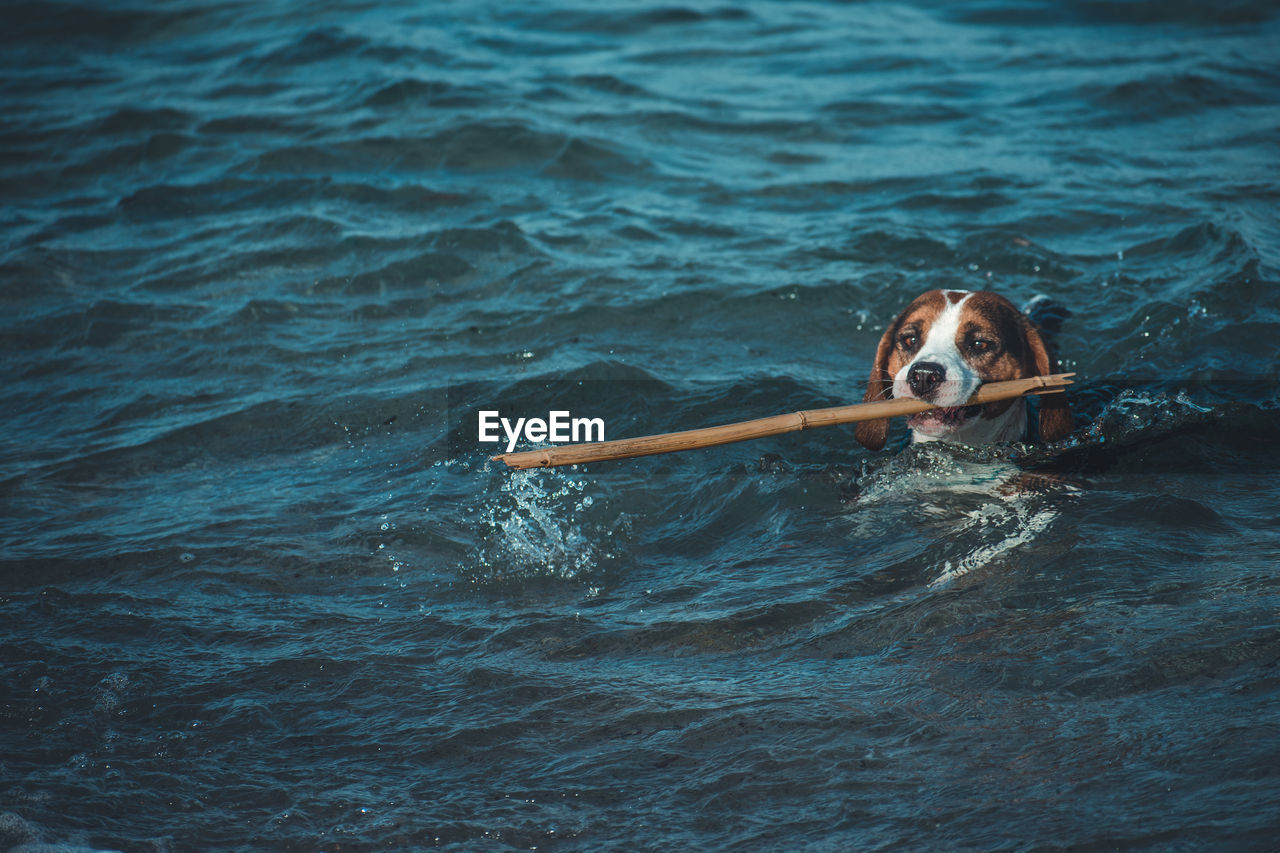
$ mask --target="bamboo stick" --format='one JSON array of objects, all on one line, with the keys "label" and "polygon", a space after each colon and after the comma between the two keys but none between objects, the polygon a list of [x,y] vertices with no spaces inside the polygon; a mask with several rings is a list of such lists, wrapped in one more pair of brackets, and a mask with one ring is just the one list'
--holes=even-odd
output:
[{"label": "bamboo stick", "polygon": [[[490,458],[517,469],[543,468],[635,457],[709,447],[818,427],[914,414],[936,408],[934,404],[915,399],[903,398],[803,411],[712,427],[626,439],[552,447],[495,455]],[[963,405],[975,405],[1028,395],[1061,393],[1072,380],[1073,372],[984,384]]]}]

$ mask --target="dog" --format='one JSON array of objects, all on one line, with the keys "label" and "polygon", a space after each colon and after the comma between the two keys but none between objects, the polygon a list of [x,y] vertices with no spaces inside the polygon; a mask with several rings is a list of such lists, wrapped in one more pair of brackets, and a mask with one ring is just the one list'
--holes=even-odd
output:
[{"label": "dog", "polygon": [[[1046,395],[1039,400],[1038,423],[1029,422],[1027,398],[1018,398],[971,406],[962,405],[982,383],[1052,374],[1057,365],[1045,341],[1045,331],[1055,331],[1062,318],[1051,314],[1043,329],[1005,298],[989,291],[931,290],[919,296],[890,324],[879,342],[863,402],[894,398],[915,398],[942,406],[907,418],[912,442],[945,441],[972,445],[1033,438],[1028,428],[1031,424],[1042,441],[1057,441],[1070,433],[1074,423],[1064,394]],[[879,450],[886,444],[889,420],[883,419],[858,423],[854,438],[867,449]],[[1044,299],[1040,304],[1056,307]]]}]

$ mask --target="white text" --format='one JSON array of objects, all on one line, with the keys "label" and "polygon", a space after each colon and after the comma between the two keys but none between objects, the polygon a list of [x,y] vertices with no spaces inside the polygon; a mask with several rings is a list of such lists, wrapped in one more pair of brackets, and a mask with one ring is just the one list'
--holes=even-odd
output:
[{"label": "white text", "polygon": [[567,410],[551,410],[546,418],[518,418],[513,424],[510,419],[503,417],[495,410],[480,410],[479,415],[479,441],[487,443],[499,442],[503,439],[498,433],[499,426],[507,439],[506,453],[513,452],[517,442],[523,436],[525,440],[536,443],[546,441],[554,443],[604,441],[604,422],[602,418],[574,418]]}]

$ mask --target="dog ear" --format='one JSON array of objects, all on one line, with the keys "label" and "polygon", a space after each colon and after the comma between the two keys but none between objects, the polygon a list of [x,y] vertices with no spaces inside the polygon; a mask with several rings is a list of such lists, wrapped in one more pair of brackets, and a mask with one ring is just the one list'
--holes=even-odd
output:
[{"label": "dog ear", "polygon": [[[871,402],[892,398],[892,378],[888,372],[888,363],[898,323],[896,319],[886,330],[878,345],[876,355],[869,376],[863,402]],[[888,418],[859,422],[855,429],[855,438],[861,445],[870,450],[881,450],[886,443],[889,425]]]},{"label": "dog ear", "polygon": [[[1073,427],[1073,419],[1064,393],[1040,395],[1039,406],[1039,433],[1041,441],[1050,442],[1059,440],[1069,434]],[[1051,375],[1058,366],[1057,361],[1050,352],[1038,328],[1029,320],[1024,319],[1024,333],[1027,344],[1026,365],[1031,375]]]}]

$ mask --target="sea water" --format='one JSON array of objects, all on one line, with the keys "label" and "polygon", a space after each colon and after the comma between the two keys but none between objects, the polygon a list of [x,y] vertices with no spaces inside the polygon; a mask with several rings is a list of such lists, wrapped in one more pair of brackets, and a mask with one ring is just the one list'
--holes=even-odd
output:
[{"label": "sea water", "polygon": [[[1269,849],[1280,834],[1280,490],[1278,468],[1280,22],[1272,3],[579,3],[169,3],[10,3],[0,30],[0,296],[4,375],[0,390],[0,848],[140,850],[828,850]],[[1045,293],[1073,312],[1058,339],[1078,430],[1059,445],[864,451],[843,426],[678,455],[543,471],[509,472],[476,437],[478,410],[528,418],[559,409],[602,420],[615,439],[858,401],[883,328],[914,295],[933,287],[996,290],[1019,302]]]}]

